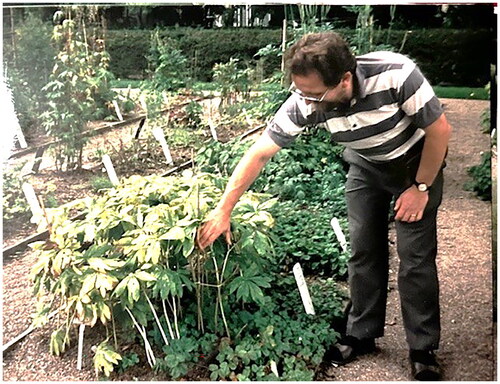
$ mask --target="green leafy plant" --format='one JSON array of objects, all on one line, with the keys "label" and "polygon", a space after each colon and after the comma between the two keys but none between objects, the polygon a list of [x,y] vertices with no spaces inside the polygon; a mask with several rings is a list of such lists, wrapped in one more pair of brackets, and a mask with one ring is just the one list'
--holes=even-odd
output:
[{"label": "green leafy plant", "polygon": [[160,117],[159,115],[165,101],[166,92],[173,92],[178,90],[185,85],[188,77],[187,59],[177,47],[176,41],[172,39],[162,37],[158,28],[150,33],[150,48],[147,56],[148,66],[148,79],[142,82],[141,88],[146,97],[148,119],[153,120]]},{"label": "green leafy plant", "polygon": [[69,18],[54,27],[54,39],[60,48],[49,82],[43,89],[48,100],[48,108],[42,115],[43,125],[47,133],[58,141],[54,148],[57,169],[73,170],[82,166],[83,149],[87,140],[82,134],[88,121],[103,116],[99,113],[114,96],[109,86],[109,81],[113,76],[107,69],[109,62],[109,57],[103,47],[103,40],[96,38],[91,46],[87,38],[84,19],[85,10],[81,7],[77,7],[75,19]]},{"label": "green leafy plant", "polygon": [[[281,266],[283,272],[291,272],[295,263],[300,262],[306,275],[315,276],[331,276],[341,280],[347,272],[347,262],[349,258],[349,253],[343,251],[330,224],[332,217],[339,217],[347,235],[344,207],[340,213],[333,204],[315,205],[311,204],[305,207],[301,204],[288,201],[279,203],[271,210],[276,222],[272,232],[275,239],[276,263]],[[337,198],[341,199],[343,194],[339,193]]]},{"label": "green leafy plant", "polygon": [[250,85],[250,78],[251,70],[248,68],[243,69],[239,68],[239,59],[231,58],[229,62],[216,64],[213,68],[213,80],[219,87],[221,94],[222,101],[220,105],[220,109],[223,110],[226,106],[231,105],[236,102],[236,101],[240,95],[247,99]]},{"label": "green leafy plant", "polygon": [[465,187],[467,190],[475,192],[481,200],[486,200],[490,201],[492,198],[492,185],[491,164],[491,160],[492,152],[488,151],[483,153],[482,152],[480,164],[469,167],[467,171],[470,176],[472,177],[472,181],[466,183]]},{"label": "green leafy plant", "polygon": [[[251,187],[253,191],[270,193],[279,198],[279,203],[274,206],[271,211],[277,223],[272,231],[275,240],[276,262],[282,267],[282,271],[289,272],[295,263],[299,261],[304,263],[305,274],[328,275],[343,277],[347,270],[348,253],[341,250],[339,243],[330,224],[332,217],[338,217],[346,230],[346,218],[347,213],[344,191],[346,168],[341,156],[342,148],[329,142],[326,130],[315,127],[306,132],[288,149],[283,149],[269,162]],[[238,162],[251,143],[236,140],[228,144],[212,143],[202,148],[197,154],[197,164],[203,171],[219,173],[227,177],[232,173]]]},{"label": "green leafy plant", "polygon": [[15,218],[23,218],[21,217],[29,218],[30,209],[25,197],[24,196],[21,188],[23,181],[21,177],[21,171],[25,164],[20,164],[9,171],[3,172],[3,197],[2,201],[3,209],[3,220],[4,225]]},{"label": "green leafy plant", "polygon": [[115,352],[112,346],[106,340],[98,345],[96,348],[94,358],[93,358],[96,374],[98,377],[99,372],[103,372],[106,377],[109,377],[111,373],[114,369],[114,366],[120,364],[118,363],[122,360],[122,356]]},{"label": "green leafy plant", "polygon": [[51,25],[43,20],[34,12],[28,12],[25,18],[18,23],[15,32],[15,46],[9,45],[7,38],[4,42],[4,62],[7,81],[12,92],[16,113],[25,136],[29,139],[31,135],[37,133],[41,121],[39,115],[43,112],[47,97],[41,88],[47,83],[54,64],[55,49],[51,41]]},{"label": "green leafy plant", "polygon": [[195,128],[199,126],[202,122],[203,110],[203,106],[199,103],[193,100],[185,107],[185,109],[187,117],[187,126],[191,128]]},{"label": "green leafy plant", "polygon": [[138,356],[137,353],[133,352],[126,355],[120,356],[123,357],[119,361],[119,365],[118,369],[120,372],[124,372],[131,367],[136,366],[140,361]]},{"label": "green leafy plant", "polygon": [[[102,353],[96,363],[96,368],[108,375],[120,359],[114,353],[120,354],[117,327],[126,333],[136,328],[138,340],[142,340],[150,366],[155,366],[158,361],[153,350],[147,329],[157,329],[161,345],[174,349],[175,340],[185,340],[181,325],[183,319],[194,315],[197,330],[203,332],[209,327],[215,334],[234,337],[226,321],[230,302],[259,306],[266,302],[261,289],[267,287],[266,257],[273,249],[267,233],[274,220],[267,211],[273,204],[266,195],[247,193],[236,207],[232,220],[234,243],[230,248],[220,240],[205,254],[195,248],[196,229],[221,195],[221,181],[207,174],[196,175],[187,174],[183,177],[132,177],[94,200],[81,201],[48,212],[52,225],[50,241],[33,244],[39,258],[31,273],[35,283],[34,291],[40,298],[45,291],[54,298],[48,306],[59,309],[61,316],[51,343],[53,353],[62,353],[70,343],[70,332],[75,320],[92,326],[103,324],[114,337],[114,346],[111,353],[107,344],[103,344]],[[164,361],[171,374],[181,374],[190,360]],[[69,221],[69,210],[78,206],[85,209],[86,218],[79,221]],[[46,313],[48,307],[41,305],[38,313]]]},{"label": "green leafy plant", "polygon": [[109,177],[101,176],[96,176],[91,179],[90,182],[92,189],[97,192],[104,189],[112,188],[113,186],[112,182],[110,181]]}]

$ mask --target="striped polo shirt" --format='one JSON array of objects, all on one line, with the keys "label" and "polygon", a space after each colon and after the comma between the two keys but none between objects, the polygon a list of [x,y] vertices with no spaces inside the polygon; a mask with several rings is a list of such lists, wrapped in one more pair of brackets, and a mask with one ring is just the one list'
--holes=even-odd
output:
[{"label": "striped polo shirt", "polygon": [[392,52],[373,52],[356,58],[357,62],[353,92],[353,99],[347,104],[326,112],[317,110],[314,103],[307,105],[299,95],[293,94],[285,101],[268,125],[266,130],[275,143],[281,147],[289,146],[308,124],[322,124],[331,132],[333,140],[353,150],[366,159],[373,162],[385,162],[397,158],[405,153],[425,135],[424,129],[438,119],[443,112],[441,105],[430,85],[414,62],[402,55]]}]

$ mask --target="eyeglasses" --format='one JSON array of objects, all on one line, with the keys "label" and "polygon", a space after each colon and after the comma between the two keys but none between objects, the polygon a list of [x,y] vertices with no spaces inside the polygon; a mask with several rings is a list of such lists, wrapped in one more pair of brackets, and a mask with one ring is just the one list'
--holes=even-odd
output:
[{"label": "eyeglasses", "polygon": [[328,88],[320,98],[309,96],[304,95],[299,89],[297,89],[294,83],[292,83],[289,89],[289,91],[295,94],[296,94],[304,100],[320,103],[322,102],[328,93],[332,88]]}]

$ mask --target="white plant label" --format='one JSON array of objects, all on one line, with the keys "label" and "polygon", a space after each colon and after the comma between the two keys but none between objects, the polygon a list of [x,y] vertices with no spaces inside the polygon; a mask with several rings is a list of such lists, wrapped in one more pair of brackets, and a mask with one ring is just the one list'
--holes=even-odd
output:
[{"label": "white plant label", "polygon": [[139,98],[140,103],[145,113],[149,112],[148,111],[147,103],[144,95],[141,95]]},{"label": "white plant label", "polygon": [[300,264],[296,263],[293,268],[293,271],[297,284],[303,303],[305,310],[307,314],[315,315],[315,313],[312,301],[309,292]]},{"label": "white plant label", "polygon": [[116,173],[110,157],[108,156],[110,155],[105,154],[102,158],[102,160],[108,174],[108,176],[113,185],[117,185],[119,184],[119,180]]},{"label": "white plant label", "polygon": [[123,121],[123,117],[119,108],[118,104],[116,100],[113,100],[112,102],[115,109],[116,114],[120,121]]},{"label": "white plant label", "polygon": [[208,121],[210,129],[212,136],[215,141],[218,141],[218,138],[215,125],[212,120],[212,119],[209,118]]},{"label": "white plant label", "polygon": [[334,217],[331,221],[330,223],[342,248],[343,252],[347,251],[347,242],[344,234],[340,226],[338,219]]},{"label": "white plant label", "polygon": [[23,183],[22,185],[22,189],[30,207],[33,217],[32,219],[38,220],[42,217],[43,213],[42,209],[40,205],[36,196],[36,194],[32,185],[28,183]]},{"label": "white plant label", "polygon": [[245,117],[247,123],[250,127],[252,126],[252,122],[250,117],[247,112],[245,108],[243,108],[242,111]]},{"label": "white plant label", "polygon": [[167,143],[162,129],[158,127],[152,128],[152,132],[157,141],[159,141],[167,161],[167,164],[173,164],[173,160]]},{"label": "white plant label", "polygon": [[276,362],[273,359],[270,363],[270,366],[271,370],[275,376],[279,378],[279,374]]},{"label": "white plant label", "polygon": [[82,369],[83,353],[83,346],[84,338],[85,324],[80,324],[79,327],[79,338],[78,345],[77,364],[77,369],[80,370]]}]

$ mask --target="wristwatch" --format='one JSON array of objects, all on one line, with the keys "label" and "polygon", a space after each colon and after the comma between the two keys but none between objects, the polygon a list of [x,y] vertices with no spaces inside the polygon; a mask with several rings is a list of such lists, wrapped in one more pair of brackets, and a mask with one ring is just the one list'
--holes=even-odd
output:
[{"label": "wristwatch", "polygon": [[413,184],[415,185],[420,192],[425,192],[429,190],[429,188],[431,187],[424,183],[421,183],[415,180]]}]

